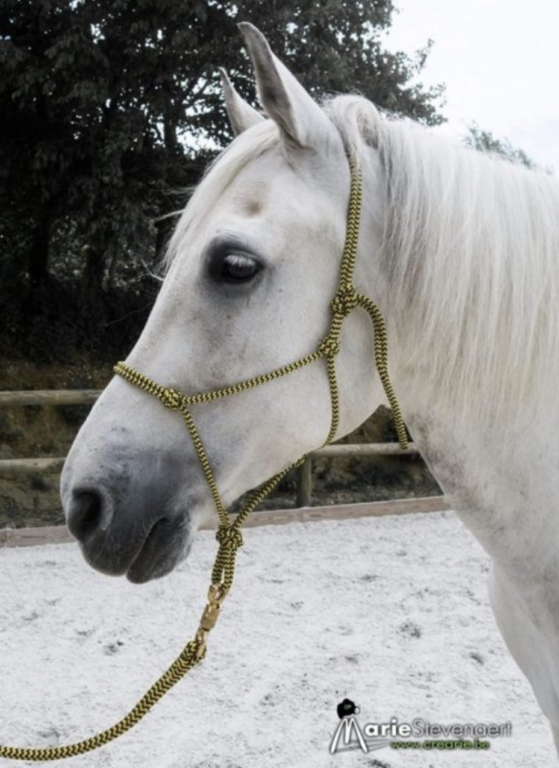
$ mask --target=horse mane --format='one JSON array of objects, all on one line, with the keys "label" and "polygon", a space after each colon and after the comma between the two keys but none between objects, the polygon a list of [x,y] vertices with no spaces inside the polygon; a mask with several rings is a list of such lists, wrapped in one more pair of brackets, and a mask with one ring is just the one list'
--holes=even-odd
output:
[{"label": "horse mane", "polygon": [[[382,253],[370,257],[381,260],[382,273],[386,276],[390,294],[381,303],[394,319],[392,350],[399,346],[407,351],[406,367],[428,380],[430,392],[448,402],[476,408],[490,421],[503,407],[511,417],[510,404],[530,418],[532,404],[556,397],[559,375],[559,181],[546,172],[525,168],[498,156],[464,147],[411,121],[381,115],[371,103],[360,97],[340,96],[326,104],[326,110],[341,133],[348,148],[365,159],[372,143],[378,151],[385,174],[386,209]],[[413,339],[403,337],[414,328]]]}]

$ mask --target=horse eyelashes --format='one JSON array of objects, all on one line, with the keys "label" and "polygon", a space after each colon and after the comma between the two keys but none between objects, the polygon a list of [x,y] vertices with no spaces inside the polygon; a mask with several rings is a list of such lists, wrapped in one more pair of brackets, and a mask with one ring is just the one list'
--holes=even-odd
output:
[{"label": "horse eyelashes", "polygon": [[210,262],[209,273],[211,278],[217,283],[244,284],[250,282],[262,269],[262,263],[240,246],[239,242],[218,240],[210,245]]},{"label": "horse eyelashes", "polygon": [[229,282],[246,282],[252,279],[260,270],[259,264],[252,258],[241,254],[229,254],[223,259],[222,266],[222,279]]}]

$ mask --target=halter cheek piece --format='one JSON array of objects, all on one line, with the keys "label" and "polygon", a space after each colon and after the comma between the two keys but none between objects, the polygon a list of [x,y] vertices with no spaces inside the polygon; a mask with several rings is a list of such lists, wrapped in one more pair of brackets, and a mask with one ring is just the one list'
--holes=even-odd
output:
[{"label": "halter cheek piece", "polygon": [[377,369],[392,411],[399,442],[402,449],[409,447],[400,409],[388,375],[386,326],[380,310],[370,298],[357,292],[352,280],[357,257],[362,196],[362,177],[357,161],[353,157],[350,161],[351,173],[351,186],[346,237],[341,266],[338,291],[331,302],[331,319],[329,331],[314,353],[270,372],[217,390],[191,395],[161,385],[120,361],[113,371],[130,383],[159,399],[164,406],[182,414],[219,516],[219,524],[216,535],[219,546],[213,568],[207,603],[195,636],[161,677],[123,719],[108,729],[92,737],[70,745],[45,748],[27,748],[0,746],[0,757],[29,760],[44,761],[69,757],[91,751],[116,738],[131,728],[193,667],[205,657],[207,637],[218,618],[221,606],[233,583],[236,552],[243,542],[240,528],[248,516],[291,470],[304,462],[306,454],[274,476],[252,495],[239,514],[232,520],[223,504],[206,451],[189,409],[191,405],[209,402],[243,392],[287,375],[321,359],[325,359],[330,390],[332,415],[330,430],[324,445],[334,440],[339,424],[339,394],[334,360],[340,349],[340,336],[344,319],[357,307],[363,308],[369,315],[374,327],[374,356]]}]

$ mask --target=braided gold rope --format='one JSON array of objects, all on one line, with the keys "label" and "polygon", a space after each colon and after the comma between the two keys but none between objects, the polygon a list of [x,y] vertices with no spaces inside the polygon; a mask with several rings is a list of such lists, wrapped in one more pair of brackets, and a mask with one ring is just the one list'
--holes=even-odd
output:
[{"label": "braided gold rope", "polygon": [[351,187],[346,238],[340,271],[339,289],[331,304],[331,321],[329,331],[314,353],[273,371],[218,390],[192,395],[162,386],[122,362],[115,365],[114,372],[130,383],[160,400],[164,406],[182,414],[219,517],[219,524],[216,536],[219,545],[212,571],[208,600],[195,636],[185,647],[178,657],[125,717],[109,728],[87,739],[68,745],[45,748],[0,746],[0,757],[17,760],[46,761],[76,756],[98,748],[117,738],[136,725],[159,700],[188,672],[205,657],[207,637],[218,618],[222,603],[232,587],[237,549],[243,544],[241,527],[249,515],[290,471],[304,462],[306,456],[301,457],[269,480],[251,496],[239,514],[232,520],[223,504],[210,462],[199,433],[189,409],[191,405],[209,402],[242,392],[292,373],[325,357],[331,398],[331,425],[325,445],[333,440],[338,429],[340,413],[339,394],[334,360],[340,349],[340,336],[344,319],[359,305],[369,314],[375,329],[374,355],[377,369],[391,407],[401,447],[405,449],[408,444],[400,408],[388,375],[386,327],[381,312],[372,300],[356,292],[353,277],[358,250],[359,227],[362,198],[362,183],[360,170],[355,160],[351,159]]},{"label": "braided gold rope", "polygon": [[375,330],[374,351],[376,367],[391,408],[400,447],[405,451],[408,447],[408,440],[400,406],[389,377],[388,368],[388,342],[385,321],[377,305],[367,296],[357,294],[357,302],[370,316]]},{"label": "braided gold rope", "polygon": [[121,720],[109,728],[87,739],[71,744],[56,747],[36,748],[0,746],[0,757],[17,760],[40,761],[48,761],[76,756],[96,749],[119,737],[138,723],[161,698],[194,666],[204,658],[205,652],[197,638],[189,642],[178,657],[144,695],[131,711]]},{"label": "braided gold rope", "polygon": [[186,395],[172,389],[168,389],[156,383],[141,373],[130,368],[123,363],[116,364],[116,371],[130,382],[147,392],[147,393],[160,399],[166,397],[177,403],[176,410],[180,410],[179,405],[189,406],[197,404],[206,403],[240,393],[260,385],[268,383],[280,378],[324,357],[329,352],[322,345],[329,343],[327,336],[317,351],[303,358],[272,371],[217,390],[191,395]]}]

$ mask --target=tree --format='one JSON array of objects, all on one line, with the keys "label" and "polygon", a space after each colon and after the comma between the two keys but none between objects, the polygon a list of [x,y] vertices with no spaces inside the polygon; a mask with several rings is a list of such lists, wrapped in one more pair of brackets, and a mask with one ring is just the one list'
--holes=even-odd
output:
[{"label": "tree", "polygon": [[522,149],[514,147],[508,139],[498,139],[489,131],[483,130],[476,124],[472,124],[468,129],[468,133],[464,140],[466,145],[483,152],[496,153],[515,163],[523,165],[529,168],[535,168],[536,164]]},{"label": "tree", "polygon": [[441,88],[426,89],[413,82],[422,69],[428,49],[419,52],[415,59],[383,50],[380,36],[390,26],[393,9],[391,0],[201,0],[0,0],[0,267],[0,278],[15,280],[17,285],[44,286],[53,277],[81,275],[84,312],[91,314],[91,301],[124,270],[151,259],[163,245],[171,220],[160,218],[179,207],[179,199],[172,191],[195,184],[209,156],[231,139],[221,96],[217,67],[225,66],[242,94],[254,102],[253,77],[236,23],[248,19],[261,28],[276,51],[310,90],[318,95],[356,90],[383,107],[434,125],[442,120],[436,109]]}]

